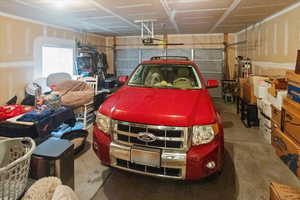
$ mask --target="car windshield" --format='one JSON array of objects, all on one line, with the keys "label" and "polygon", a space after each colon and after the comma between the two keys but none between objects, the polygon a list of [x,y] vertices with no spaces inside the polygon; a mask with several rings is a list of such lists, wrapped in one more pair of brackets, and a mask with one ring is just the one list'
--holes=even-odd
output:
[{"label": "car windshield", "polygon": [[154,88],[161,88],[182,89],[201,89],[201,84],[199,78],[194,68],[190,65],[185,65],[163,64],[144,64],[139,66],[135,72],[131,77],[128,83],[129,86],[147,87]]}]

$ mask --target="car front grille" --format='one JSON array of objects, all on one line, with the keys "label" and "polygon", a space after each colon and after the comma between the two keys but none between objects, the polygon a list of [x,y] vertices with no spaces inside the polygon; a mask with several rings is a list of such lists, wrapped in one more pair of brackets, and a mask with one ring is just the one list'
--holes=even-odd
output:
[{"label": "car front grille", "polygon": [[157,175],[159,176],[179,178],[182,176],[181,171],[182,173],[182,169],[178,168],[155,167],[148,166],[139,164],[132,163],[128,161],[120,159],[117,159],[116,161],[116,165],[121,168],[125,168],[129,170],[134,170],[132,171],[139,172],[144,174],[153,175]]},{"label": "car front grille", "polygon": [[[131,145],[138,145],[152,147],[167,149],[187,149],[188,133],[188,128],[184,127],[157,126],[133,123],[114,120],[113,123],[113,136],[115,141],[122,144]],[[156,137],[155,141],[149,142],[145,142],[139,139],[138,136],[139,133],[150,133]]]}]

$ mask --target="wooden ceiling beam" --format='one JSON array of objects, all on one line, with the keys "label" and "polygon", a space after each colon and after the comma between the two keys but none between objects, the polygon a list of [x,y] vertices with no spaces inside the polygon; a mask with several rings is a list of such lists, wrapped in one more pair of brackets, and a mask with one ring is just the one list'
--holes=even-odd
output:
[{"label": "wooden ceiling beam", "polygon": [[209,33],[212,33],[226,18],[230,15],[233,10],[237,8],[241,1],[242,0],[234,0],[234,1],[230,6],[221,17],[217,22],[209,31]]}]

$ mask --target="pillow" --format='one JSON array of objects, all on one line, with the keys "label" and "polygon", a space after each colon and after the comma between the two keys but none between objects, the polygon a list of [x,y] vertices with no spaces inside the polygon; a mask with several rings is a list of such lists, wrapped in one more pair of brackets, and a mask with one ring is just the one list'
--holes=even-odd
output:
[{"label": "pillow", "polygon": [[59,179],[55,177],[47,177],[39,180],[34,183],[25,194],[22,200],[51,200],[53,196],[54,192],[57,187],[58,186],[62,184],[60,179]]},{"label": "pillow", "polygon": [[54,194],[52,198],[52,200],[79,200],[74,191],[69,187],[64,185],[59,185],[61,186],[58,186],[55,190]]}]

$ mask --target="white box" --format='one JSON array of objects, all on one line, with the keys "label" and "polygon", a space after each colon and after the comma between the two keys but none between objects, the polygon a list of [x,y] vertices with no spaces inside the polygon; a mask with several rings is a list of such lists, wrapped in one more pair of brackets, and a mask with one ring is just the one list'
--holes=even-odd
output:
[{"label": "white box", "polygon": [[260,109],[258,109],[258,118],[260,121],[263,117],[263,116]]},{"label": "white box", "polygon": [[270,102],[264,99],[263,99],[261,103],[262,109],[263,114],[270,118],[272,117],[272,113],[271,104]]},{"label": "white box", "polygon": [[262,100],[264,99],[257,98],[257,106],[259,110],[262,110]]},{"label": "white box", "polygon": [[267,97],[268,92],[268,88],[272,87],[270,86],[272,85],[268,83],[263,80],[258,80],[260,81],[256,81],[254,87],[254,96],[258,97],[256,98],[266,99]]},{"label": "white box", "polygon": [[265,125],[263,122],[263,120],[261,120],[260,123],[260,133],[268,143],[269,144],[271,144],[271,128],[269,128],[266,126]]},{"label": "white box", "polygon": [[277,92],[277,97],[274,97],[270,94],[267,95],[267,100],[274,106],[278,109],[281,110],[282,106],[283,100],[287,95],[287,90],[281,90]]},{"label": "white box", "polygon": [[267,118],[263,117],[263,120],[264,126],[270,129],[271,129],[272,125],[271,120]]},{"label": "white box", "polygon": [[264,132],[264,136],[265,140],[269,143],[267,144],[271,144],[271,129],[267,128],[265,128]]}]

